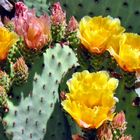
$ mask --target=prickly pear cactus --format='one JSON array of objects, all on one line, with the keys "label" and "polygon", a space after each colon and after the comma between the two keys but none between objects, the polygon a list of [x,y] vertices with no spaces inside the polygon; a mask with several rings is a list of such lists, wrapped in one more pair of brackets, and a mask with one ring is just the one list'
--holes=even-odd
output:
[{"label": "prickly pear cactus", "polygon": [[[138,33],[140,33],[140,21],[138,20],[140,15],[140,6],[139,8],[140,1],[136,0],[131,1],[127,0],[123,1],[121,0],[117,1],[113,0],[89,0],[85,1],[85,0],[76,1],[70,0],[71,1],[65,0],[60,0],[61,3],[63,7],[67,12],[68,16],[74,15],[77,19],[81,19],[84,15],[96,16],[97,15],[104,15],[102,16],[110,15],[113,17],[119,17],[121,21],[123,26],[125,26],[127,31],[131,31]],[[122,80],[119,86],[116,94],[119,98],[119,102],[117,106],[117,110],[119,111],[122,109],[125,111],[126,115],[126,119],[128,122],[128,127],[127,132],[128,134],[132,134],[134,140],[136,140],[140,139],[139,129],[140,125],[140,111],[139,107],[136,107],[132,106],[132,102],[137,95],[136,94],[133,89],[131,90],[126,88],[124,85],[125,82]],[[100,60],[102,59],[101,57],[97,58],[98,56],[93,56],[93,60],[90,56],[86,51],[86,55],[82,54],[78,55],[78,59],[80,59],[80,64],[83,65],[83,69],[88,69],[92,71],[93,66],[97,66],[95,65],[98,64],[97,70],[105,69],[106,67],[110,67],[108,62],[106,59]],[[78,50],[78,52],[83,54],[83,50]],[[114,62],[112,60],[110,65],[114,66]],[[95,61],[94,57],[96,57],[97,63]],[[139,22],[134,22],[134,21],[138,21]],[[83,55],[83,57],[81,57],[81,55]],[[88,62],[85,60],[89,60]],[[83,62],[86,61],[86,63]],[[101,64],[98,63],[101,62]]]},{"label": "prickly pear cactus", "polygon": [[[112,57],[106,52],[100,55],[94,54],[89,53],[89,52],[81,47],[77,51],[78,60],[83,70],[84,69],[89,69],[87,70],[92,71],[105,70],[110,71],[111,76],[116,77],[118,80],[119,78],[119,85],[116,92],[116,96],[118,97],[119,101],[119,103],[117,103],[117,110],[118,112],[122,110],[124,110],[124,111],[126,115],[126,119],[128,123],[127,128],[127,133],[132,135],[134,140],[136,140],[140,138],[139,132],[138,128],[140,127],[140,111],[138,106],[134,106],[133,104],[133,100],[137,97],[137,95],[134,89],[135,89],[135,74],[125,72],[119,68],[114,59],[110,58]],[[90,60],[88,62],[88,64],[86,60]],[[92,62],[94,63],[91,63]]]},{"label": "prickly pear cactus", "polygon": [[59,98],[58,89],[60,81],[63,76],[72,66],[77,65],[77,59],[75,55],[71,49],[67,46],[63,46],[56,44],[53,48],[49,48],[43,55],[33,66],[30,71],[28,82],[24,86],[20,87],[15,86],[12,90],[12,93],[14,97],[13,100],[8,100],[9,111],[5,118],[4,117],[4,122],[6,130],[7,135],[14,140],[23,140],[27,139],[27,140],[31,139],[36,140],[71,140],[71,135],[68,129],[68,125],[65,119],[59,103]]},{"label": "prickly pear cactus", "polygon": [[[138,0],[132,0],[134,1],[126,0],[125,1],[119,0],[118,1],[112,0],[78,0],[75,1],[71,0],[60,0],[60,1],[63,6],[63,8],[67,11],[69,18],[72,14],[73,15],[78,19],[82,18],[84,15],[88,15],[92,16],[101,15],[105,16],[110,15],[113,17],[118,17],[121,19],[123,26],[125,26],[128,31],[132,31],[138,33],[140,33],[140,21],[138,20],[140,15],[140,6],[139,8],[140,1]],[[136,21],[138,22],[133,22]],[[58,0],[54,0],[56,1]]]},{"label": "prickly pear cactus", "polygon": [[[138,33],[140,33],[140,21],[138,20],[140,15],[140,6],[139,8],[140,1],[138,0],[128,1],[130,0],[121,1],[123,0],[114,1],[116,0],[85,0],[75,0],[53,0],[45,1],[47,0],[35,1],[25,0],[25,3],[31,7],[37,7],[37,8],[40,13],[40,9],[42,9],[50,3],[51,4],[54,2],[60,1],[64,9],[67,11],[68,17],[71,17],[73,14],[77,19],[81,19],[84,15],[88,15],[92,16],[101,15],[105,16],[110,15],[113,17],[118,17],[120,18],[123,25],[124,26],[125,26],[128,31],[132,31]],[[133,21],[137,21],[138,22],[133,22]]]},{"label": "prickly pear cactus", "polygon": [[35,0],[25,0],[25,4],[29,6],[31,8],[35,8],[37,12],[37,15],[41,15],[43,13],[48,12],[49,4],[48,0],[39,0],[33,1]]},{"label": "prickly pear cactus", "polygon": [[[105,59],[111,56],[107,54],[99,55],[91,55],[90,53],[86,52],[79,47],[77,50],[74,48],[75,52],[77,51],[77,57],[68,46],[62,46],[58,43],[54,48],[50,48],[35,63],[31,68],[28,80],[26,84],[19,87],[17,86],[13,86],[10,94],[14,97],[12,99],[8,99],[8,103],[9,111],[3,120],[3,124],[5,125],[6,133],[9,139],[16,140],[23,140],[27,139],[40,140],[71,140],[71,134],[77,133],[81,133],[80,129],[76,126],[70,118],[68,118],[70,125],[67,121],[62,111],[60,104],[58,88],[60,88],[60,93],[63,89],[68,90],[65,84],[67,80],[69,80],[75,71],[81,71],[86,69],[92,72],[100,70],[106,70],[108,71],[115,77],[114,73],[111,73],[114,69],[116,74],[122,74],[123,78],[119,78],[120,83],[116,93],[116,95],[119,99],[119,102],[117,106],[117,111],[124,110],[128,124],[127,133],[132,134],[134,140],[139,140],[140,138],[139,132],[140,122],[140,112],[139,107],[132,106],[133,99],[137,96],[134,90],[134,85],[131,85],[131,79],[134,84],[134,75],[130,78],[121,71],[116,64],[113,59]],[[95,16],[96,15],[104,15],[102,16],[110,15],[113,17],[118,17],[121,19],[122,23],[127,29],[127,31],[131,31],[135,32],[140,33],[140,23],[138,19],[140,14],[140,10],[139,6],[140,2],[138,0],[128,1],[129,0],[124,1],[106,0],[107,1],[99,0],[82,0],[78,1],[66,0],[59,0],[67,12],[69,17],[73,15],[79,19],[85,15]],[[25,3],[31,8],[35,7],[37,10],[39,15],[45,11],[48,11],[48,4],[58,0],[39,0],[35,1],[31,0],[25,0]],[[17,61],[10,59],[15,55],[22,55],[17,52],[16,48],[11,49],[11,55],[9,55],[9,61]],[[73,66],[77,66],[77,58],[81,65],[80,69],[75,69],[69,73],[65,75],[66,72]],[[75,38],[75,34],[69,35],[72,38],[68,38],[69,43]],[[0,136],[1,139],[6,139],[3,136]],[[63,38],[64,42],[68,39]],[[62,81],[63,77],[65,79],[63,83]],[[57,42],[60,42],[63,44],[61,40]],[[60,85],[60,81],[62,82]]]},{"label": "prickly pear cactus", "polygon": [[118,111],[123,110],[124,110],[124,111],[126,115],[126,119],[128,123],[127,125],[128,129],[127,127],[127,132],[125,132],[132,135],[134,140],[139,140],[140,138],[139,130],[140,124],[140,111],[139,107],[134,106],[132,105],[133,99],[137,97],[136,92],[135,94],[134,90],[127,89],[125,88],[125,84],[124,80],[121,80],[119,85],[117,93],[117,97],[119,98],[119,103],[117,105],[117,109]]}]

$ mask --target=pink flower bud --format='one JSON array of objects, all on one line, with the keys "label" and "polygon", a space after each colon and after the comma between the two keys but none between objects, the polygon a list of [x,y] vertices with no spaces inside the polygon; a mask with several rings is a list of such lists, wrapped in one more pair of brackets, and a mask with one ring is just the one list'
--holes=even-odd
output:
[{"label": "pink flower bud", "polygon": [[122,111],[116,115],[113,119],[113,123],[112,123],[114,128],[118,128],[119,130],[119,128],[125,130],[126,128],[126,122],[125,115],[123,111]]},{"label": "pink flower bud", "polygon": [[72,16],[69,21],[67,29],[69,32],[73,32],[77,30],[78,28],[78,23],[74,16]]},{"label": "pink flower bud", "polygon": [[20,16],[19,15],[23,16],[25,13],[26,12],[28,11],[28,7],[22,2],[17,2],[15,5],[16,10],[15,14],[16,12],[16,16]]},{"label": "pink flower bud", "polygon": [[59,2],[57,2],[53,4],[51,11],[52,13],[51,18],[52,24],[57,25],[65,25],[66,23],[66,13],[63,11],[61,6]]}]

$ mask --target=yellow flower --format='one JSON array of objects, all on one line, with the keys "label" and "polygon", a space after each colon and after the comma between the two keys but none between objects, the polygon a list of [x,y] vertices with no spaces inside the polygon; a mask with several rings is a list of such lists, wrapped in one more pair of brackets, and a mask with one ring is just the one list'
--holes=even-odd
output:
[{"label": "yellow flower", "polygon": [[8,54],[10,48],[11,48],[14,43],[16,43],[17,39],[18,41],[18,36],[13,32],[7,31],[9,30],[4,27],[0,27],[0,60],[5,60]]},{"label": "yellow flower", "polygon": [[109,48],[108,49],[112,56],[114,57],[121,68],[126,71],[131,72],[139,71],[140,69],[140,36],[136,34],[130,33],[125,33],[123,34],[119,37],[112,39],[112,40],[109,45]]},{"label": "yellow flower", "polygon": [[91,18],[92,17],[86,16],[80,22],[80,36],[81,42],[87,50],[93,53],[103,53],[106,49],[108,42],[112,36],[121,34],[125,30],[120,24],[120,20],[115,18],[114,20],[111,16],[104,17],[100,16]]},{"label": "yellow flower", "polygon": [[70,93],[67,93],[66,96],[67,98],[62,103],[63,108],[70,114],[79,125],[80,127],[87,128],[97,128],[102,125],[103,122],[107,120],[112,120],[114,113],[112,112],[111,111],[113,107],[114,107],[116,102],[114,96],[114,92],[117,87],[118,83],[118,80],[114,78],[110,78],[108,73],[104,71],[102,71],[94,73],[89,73],[88,71],[85,71],[81,72],[74,73],[72,79],[67,82],[67,84],[69,88]]}]

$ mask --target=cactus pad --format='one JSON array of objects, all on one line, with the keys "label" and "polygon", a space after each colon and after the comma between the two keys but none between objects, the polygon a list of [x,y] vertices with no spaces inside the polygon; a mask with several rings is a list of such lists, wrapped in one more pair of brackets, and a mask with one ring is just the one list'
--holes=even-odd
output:
[{"label": "cactus pad", "polygon": [[[92,16],[101,15],[105,16],[110,15],[113,17],[118,17],[121,19],[123,27],[124,25],[128,31],[132,31],[138,33],[140,33],[140,21],[138,20],[140,15],[140,9],[139,4],[140,6],[140,1],[138,0],[132,0],[134,1],[126,0],[116,0],[118,1],[112,0],[75,0],[77,1],[69,0],[60,0],[60,1],[64,8],[67,12],[68,16],[69,17],[73,15],[78,19],[82,18],[83,16],[88,15]],[[54,0],[57,1],[59,0]],[[133,22],[136,21],[138,22]]]},{"label": "cactus pad", "polygon": [[[43,55],[33,66],[30,71],[29,78],[27,82],[24,86],[20,87],[13,87],[12,93],[14,94],[13,104],[10,100],[8,101],[9,111],[7,115],[4,119],[6,123],[6,129],[7,135],[12,136],[14,140],[19,140],[19,139],[23,140],[28,139],[39,140],[43,140],[43,138],[49,140],[69,140],[70,138],[69,132],[65,130],[67,130],[67,124],[65,120],[60,106],[59,101],[58,89],[60,81],[62,77],[66,71],[74,65],[77,65],[77,60],[72,50],[67,46],[61,46],[58,44],[53,48],[49,48]],[[17,102],[17,97],[19,100]],[[19,95],[21,98],[19,99]]]},{"label": "cactus pad", "polygon": [[37,12],[37,14],[38,16],[42,14],[43,13],[48,12],[49,4],[48,0],[35,0],[37,1],[31,0],[25,0],[25,4],[29,6],[31,8],[35,8]]}]

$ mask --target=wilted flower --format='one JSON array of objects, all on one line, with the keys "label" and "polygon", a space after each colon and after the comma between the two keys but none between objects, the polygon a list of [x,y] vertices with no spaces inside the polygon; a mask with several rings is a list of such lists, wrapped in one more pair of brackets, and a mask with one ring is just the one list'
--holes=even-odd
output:
[{"label": "wilted flower", "polygon": [[97,130],[97,136],[99,140],[113,140],[113,136],[112,131],[109,125],[105,123]]},{"label": "wilted flower", "polygon": [[24,13],[25,15],[28,10],[28,7],[22,2],[17,2],[15,5],[15,10],[16,16],[24,16]]},{"label": "wilted flower", "polygon": [[57,25],[65,25],[66,23],[66,13],[63,11],[61,6],[59,2],[57,2],[53,4],[51,11],[52,14],[51,17],[52,24]]},{"label": "wilted flower", "polygon": [[81,42],[87,50],[93,53],[102,53],[106,50],[108,42],[110,41],[111,37],[115,35],[116,36],[121,34],[125,30],[120,24],[120,20],[115,18],[114,20],[111,16],[105,17],[100,16],[91,18],[92,17],[87,16],[83,18],[82,18],[80,22],[80,36]]},{"label": "wilted flower", "polygon": [[15,23],[15,29],[18,34],[23,37],[28,48],[36,50],[41,50],[44,46],[48,44],[51,38],[50,25],[50,20],[48,15],[46,15],[39,17],[39,18],[35,16],[35,12],[33,11],[29,11],[25,13],[27,14],[23,16],[19,15],[19,17],[15,17],[14,21]]},{"label": "wilted flower", "polygon": [[7,29],[4,27],[0,27],[0,60],[5,60],[7,57],[9,51],[13,44],[15,44],[18,39],[18,36],[15,34],[17,33],[11,32]]},{"label": "wilted flower", "polygon": [[132,138],[133,137],[124,135],[118,140],[132,140]]},{"label": "wilted flower", "polygon": [[114,117],[112,122],[113,128],[123,130],[123,132],[126,128],[126,122],[125,115],[123,111],[122,111],[119,113]]},{"label": "wilted flower", "polygon": [[114,98],[114,91],[117,87],[118,83],[118,80],[114,78],[110,78],[108,73],[104,71],[102,71],[94,73],[89,73],[88,71],[84,71],[82,72],[78,72],[74,74],[73,75],[72,79],[67,82],[67,84],[69,88],[70,93],[66,93],[66,100],[62,101],[62,105],[64,109],[65,110],[69,113],[78,124],[80,127],[85,128],[97,128],[101,126],[104,121],[113,119],[114,113],[110,110],[114,107],[116,102]]},{"label": "wilted flower", "polygon": [[117,38],[112,39],[112,40],[109,45],[109,49],[108,49],[112,56],[114,57],[121,68],[126,71],[131,72],[139,71],[140,69],[140,36],[136,34],[130,33],[124,33],[124,34]]}]

